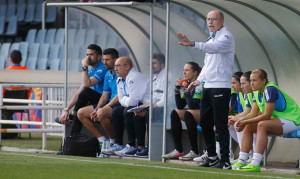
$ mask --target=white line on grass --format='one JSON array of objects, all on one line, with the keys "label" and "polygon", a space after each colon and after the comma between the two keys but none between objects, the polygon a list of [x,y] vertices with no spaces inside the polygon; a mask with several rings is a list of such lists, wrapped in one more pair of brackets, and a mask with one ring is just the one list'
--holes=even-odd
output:
[{"label": "white line on grass", "polygon": [[162,169],[176,170],[192,172],[205,173],[215,174],[230,175],[240,176],[245,177],[245,176],[249,177],[266,178],[276,178],[281,179],[284,177],[273,176],[255,175],[251,175],[243,173],[239,174],[240,173],[234,173],[218,172],[203,170],[185,169],[172,167],[168,167],[156,165],[137,164],[133,163],[132,163],[112,162],[92,160],[90,160],[84,159],[86,160],[80,159],[68,158],[60,157],[56,157],[37,155],[28,154],[16,153],[11,153],[1,152],[1,154],[12,155],[26,156],[43,158],[50,159],[56,159],[74,161],[87,162],[103,164],[111,164],[124,165],[131,166],[146,167]]}]

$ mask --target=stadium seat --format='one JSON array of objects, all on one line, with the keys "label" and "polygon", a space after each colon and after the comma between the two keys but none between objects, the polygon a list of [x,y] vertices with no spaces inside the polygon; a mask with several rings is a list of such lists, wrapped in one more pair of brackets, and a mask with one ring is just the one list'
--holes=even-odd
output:
[{"label": "stadium seat", "polygon": [[35,43],[36,34],[37,30],[35,29],[30,29],[27,35],[26,40],[28,43]]},{"label": "stadium seat", "polygon": [[11,20],[9,19],[16,15],[16,4],[9,4],[7,7],[6,22],[9,22]]},{"label": "stadium seat", "polygon": [[4,16],[0,16],[0,34],[1,36],[4,32],[5,28],[5,17]]},{"label": "stadium seat", "polygon": [[37,34],[35,41],[37,43],[44,43],[46,34],[46,29],[40,29]]},{"label": "stadium seat", "polygon": [[[50,47],[49,52],[49,56],[47,66],[50,66],[52,62],[54,59],[58,59],[59,49],[60,45],[58,44],[51,44]],[[59,67],[59,62],[58,65]]]},{"label": "stadium seat", "polygon": [[59,66],[59,70],[64,70],[65,68],[65,49],[64,45],[60,45],[59,50],[58,58],[60,59]]},{"label": "stadium seat", "polygon": [[55,7],[48,7],[46,19],[46,23],[52,23],[56,22],[57,14],[57,8]]},{"label": "stadium seat", "polygon": [[0,56],[0,69],[4,69],[5,67],[5,57],[4,56]]},{"label": "stadium seat", "polygon": [[36,7],[36,12],[33,20],[33,24],[40,23],[41,23],[42,19],[42,4],[37,4]]},{"label": "stadium seat", "polygon": [[14,50],[19,50],[20,43],[18,42],[16,42],[12,44],[10,48],[10,52]]},{"label": "stadium seat", "polygon": [[79,29],[76,34],[75,39],[75,44],[79,46],[83,46],[85,45],[84,42],[85,44],[86,30],[84,29]]},{"label": "stadium seat", "polygon": [[75,41],[76,29],[68,29],[68,44],[70,44],[74,45],[75,43]]},{"label": "stadium seat", "polygon": [[34,18],[36,5],[32,3],[33,4],[29,3],[28,3],[26,8],[26,12],[25,21],[26,23],[30,23],[34,21],[33,20]]},{"label": "stadium seat", "polygon": [[69,70],[68,68],[69,71],[78,72],[81,70],[81,65],[82,67],[81,60],[79,59],[72,59],[70,60],[69,61]]},{"label": "stadium seat", "polygon": [[18,0],[17,11],[18,22],[23,22],[25,18],[26,6],[26,4],[24,3],[19,3],[19,2]]},{"label": "stadium seat", "polygon": [[65,29],[63,28],[59,28],[57,31],[55,38],[55,42],[53,43],[60,44],[64,44],[65,38]]},{"label": "stadium seat", "polygon": [[100,27],[99,29],[96,33],[96,39],[97,39],[96,43],[101,47],[108,47],[106,46],[107,42],[106,44],[108,32],[106,31],[108,31],[105,27],[101,26]]},{"label": "stadium seat", "polygon": [[6,5],[6,0],[0,0],[0,6],[5,5]]},{"label": "stadium seat", "polygon": [[29,50],[28,57],[26,63],[26,67],[27,67],[32,70],[36,69],[36,65],[39,49],[40,44],[36,43],[31,44],[29,46]]},{"label": "stadium seat", "polygon": [[45,39],[45,43],[53,44],[55,39],[56,31],[56,29],[48,29],[46,35]]},{"label": "stadium seat", "polygon": [[22,57],[21,66],[24,66],[25,65],[27,60],[28,52],[29,43],[27,42],[20,42],[19,47],[20,53],[21,51]]},{"label": "stadium seat", "polygon": [[7,0],[8,5],[12,4],[16,4],[16,0]]},{"label": "stadium seat", "polygon": [[92,29],[90,29],[87,31],[85,45],[94,44],[95,42],[95,38],[96,40],[95,36],[96,38],[96,30]]},{"label": "stadium seat", "polygon": [[1,5],[0,6],[0,17],[4,17],[5,18],[6,17],[7,5],[5,4]]},{"label": "stadium seat", "polygon": [[[68,54],[68,58],[71,59],[79,59],[80,51],[80,47],[78,46],[71,46],[71,43],[68,49],[69,53]],[[86,50],[85,53],[86,55]]]},{"label": "stadium seat", "polygon": [[58,71],[59,70],[60,60],[59,58],[54,58],[56,59],[52,59],[51,63],[50,61],[49,69],[52,70]]},{"label": "stadium seat", "polygon": [[12,43],[4,43],[1,45],[0,52],[0,56],[3,56],[5,60],[4,61],[4,67],[6,64],[10,65],[9,62],[8,57],[9,59],[9,51],[11,44]]},{"label": "stadium seat", "polygon": [[51,45],[47,44],[41,44],[39,50],[37,61],[37,69],[42,70],[46,70],[47,68],[47,63],[49,51],[49,46]]},{"label": "stadium seat", "polygon": [[12,16],[9,21],[7,29],[5,34],[9,36],[13,36],[17,35],[18,29],[18,23],[17,16]]}]

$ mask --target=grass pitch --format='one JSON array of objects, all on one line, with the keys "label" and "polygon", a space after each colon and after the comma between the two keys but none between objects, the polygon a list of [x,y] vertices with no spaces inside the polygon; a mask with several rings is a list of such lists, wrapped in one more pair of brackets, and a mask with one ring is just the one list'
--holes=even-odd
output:
[{"label": "grass pitch", "polygon": [[83,157],[63,156],[59,156],[51,154],[33,154],[9,152],[0,151],[0,178],[106,178],[175,178],[183,178],[187,179],[192,178],[231,178],[229,179],[238,178],[295,178],[295,175],[272,174],[264,172],[258,173],[238,172],[238,171],[204,168],[200,168],[195,166],[191,166],[157,162],[141,160],[112,158],[93,158]]}]

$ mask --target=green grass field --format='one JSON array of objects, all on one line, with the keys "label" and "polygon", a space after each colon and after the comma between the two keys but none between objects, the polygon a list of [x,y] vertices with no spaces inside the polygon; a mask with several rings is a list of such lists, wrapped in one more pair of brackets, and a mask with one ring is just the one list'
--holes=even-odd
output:
[{"label": "green grass field", "polygon": [[264,172],[258,173],[238,172],[238,171],[204,168],[193,166],[165,163],[141,160],[112,158],[93,158],[83,157],[63,156],[59,156],[51,154],[37,154],[21,153],[0,151],[0,178],[106,178],[183,178],[187,179],[192,178],[231,178],[229,179],[238,178],[294,178],[298,176],[292,175],[272,174]]}]

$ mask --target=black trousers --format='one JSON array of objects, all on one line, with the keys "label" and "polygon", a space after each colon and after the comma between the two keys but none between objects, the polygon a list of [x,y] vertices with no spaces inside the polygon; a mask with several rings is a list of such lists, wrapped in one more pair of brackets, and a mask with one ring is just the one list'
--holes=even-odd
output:
[{"label": "black trousers", "polygon": [[80,133],[80,132],[82,128],[82,124],[78,118],[77,116],[77,112],[80,108],[84,107],[89,104],[91,104],[89,105],[98,104],[99,99],[101,98],[101,94],[94,90],[90,88],[85,88],[79,93],[78,98],[75,104],[74,110],[75,114],[73,120],[74,120],[71,128],[70,135],[72,136]]},{"label": "black trousers", "polygon": [[126,127],[128,138],[128,144],[132,146],[135,146],[136,142],[134,141],[137,141],[137,145],[140,146],[144,146],[145,144],[146,121],[146,117],[135,116],[133,112],[129,113],[128,114],[127,110],[133,107],[128,107],[118,106],[113,109],[112,116],[112,122],[115,138],[115,143],[122,145],[123,144],[123,140],[124,122]]},{"label": "black trousers", "polygon": [[[208,156],[217,156],[216,151],[216,147],[215,136],[219,137],[220,146],[221,160],[225,161],[229,161],[229,133],[227,125],[228,123],[229,101],[230,101],[230,88],[204,88],[203,95],[201,100],[200,115],[200,124],[202,128],[205,141],[207,146]],[[214,124],[216,128],[216,134],[213,129]]]}]

